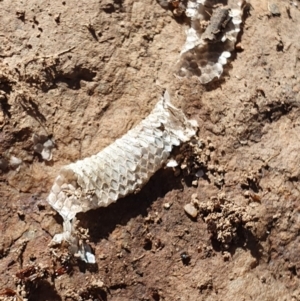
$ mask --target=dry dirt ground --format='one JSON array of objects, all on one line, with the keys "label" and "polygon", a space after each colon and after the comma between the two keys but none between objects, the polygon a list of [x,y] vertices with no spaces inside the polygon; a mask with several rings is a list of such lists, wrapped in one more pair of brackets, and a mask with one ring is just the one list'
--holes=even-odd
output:
[{"label": "dry dirt ground", "polygon": [[[107,300],[111,301],[140,300],[250,300],[300,300],[300,151],[300,73],[300,1],[274,0],[282,14],[275,16],[271,14],[266,0],[251,0],[252,7],[246,15],[240,39],[243,51],[236,51],[224,76],[204,88],[195,79],[179,79],[174,76],[174,67],[185,39],[186,24],[153,0],[101,0],[63,1],[25,0],[21,1],[1,0],[0,46],[0,156],[0,300]],[[83,225],[89,229],[97,264],[91,266],[66,257],[61,249],[51,250],[48,245],[53,235],[62,231],[62,219],[44,202],[59,168],[63,165],[96,153],[126,132],[148,114],[157,101],[163,88],[168,88],[175,105],[181,107],[189,117],[196,119],[200,126],[199,134],[205,159],[201,167],[204,174],[196,183],[183,172],[179,175],[168,169],[161,169],[138,194],[124,198],[107,208],[95,210],[79,216]],[[44,161],[34,149],[33,133],[45,140],[51,137],[55,142],[52,161]],[[191,219],[182,208],[192,200],[197,203],[199,215]]]}]

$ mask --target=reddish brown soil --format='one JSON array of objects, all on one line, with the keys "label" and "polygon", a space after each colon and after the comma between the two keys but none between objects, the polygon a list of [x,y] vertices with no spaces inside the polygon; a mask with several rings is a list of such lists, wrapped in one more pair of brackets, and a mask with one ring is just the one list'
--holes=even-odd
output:
[{"label": "reddish brown soil", "polygon": [[[0,231],[0,300],[98,300],[120,301],[131,300],[191,300],[246,300],[300,300],[300,194],[298,186],[300,179],[300,73],[300,20],[299,1],[276,1],[282,15],[273,17],[268,10],[268,1],[251,0],[252,8],[246,18],[240,38],[243,51],[236,52],[224,77],[204,88],[195,79],[178,79],[172,74],[185,38],[186,25],[154,1],[81,0],[79,5],[69,0],[63,1],[27,0],[21,1],[2,0],[1,4],[0,55]],[[199,137],[211,152],[204,168],[205,174],[196,187],[192,185],[192,178],[184,175],[175,176],[172,170],[160,170],[138,194],[125,198],[110,206],[79,215],[82,225],[90,229],[91,243],[98,265],[90,266],[80,262],[60,259],[50,252],[48,245],[53,235],[62,231],[62,219],[44,202],[60,166],[97,152],[129,130],[150,112],[164,87],[169,89],[174,103],[200,123]],[[52,161],[46,163],[33,149],[32,134],[45,135],[56,142]],[[202,214],[192,220],[182,209],[196,192]],[[227,210],[208,209],[222,198]],[[9,165],[12,155],[23,161],[19,167]],[[224,244],[227,235],[232,235],[232,240]],[[249,220],[239,219],[244,214]]]}]

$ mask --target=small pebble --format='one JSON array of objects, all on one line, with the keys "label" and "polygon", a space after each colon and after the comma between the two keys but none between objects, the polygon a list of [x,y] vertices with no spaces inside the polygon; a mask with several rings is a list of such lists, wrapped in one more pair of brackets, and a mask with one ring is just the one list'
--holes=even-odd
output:
[{"label": "small pebble", "polygon": [[170,203],[164,203],[163,207],[168,210],[171,206]]},{"label": "small pebble", "polygon": [[14,156],[11,156],[9,163],[12,168],[15,169],[19,167],[22,163],[22,160]]},{"label": "small pebble", "polygon": [[236,50],[239,51],[243,51],[244,49],[243,45],[241,43],[237,43],[235,47]]},{"label": "small pebble", "polygon": [[181,165],[181,169],[184,169],[188,166],[184,163],[182,164]]},{"label": "small pebble", "polygon": [[173,159],[170,159],[166,166],[169,167],[177,167],[178,165],[177,161]]},{"label": "small pebble", "polygon": [[204,176],[204,171],[201,169],[197,171],[195,175],[196,175],[196,177],[200,178]]},{"label": "small pebble", "polygon": [[191,256],[186,252],[182,252],[180,255],[182,261],[184,265],[189,265],[191,258]]},{"label": "small pebble", "polygon": [[193,203],[196,202],[198,202],[198,197],[197,193],[195,193],[191,195],[191,199]]},{"label": "small pebble", "polygon": [[268,8],[272,15],[275,16],[279,16],[281,15],[280,11],[278,7],[275,3],[268,3]]},{"label": "small pebble", "polygon": [[215,148],[214,144],[210,143],[209,143],[208,147],[210,150],[214,150]]},{"label": "small pebble", "polygon": [[184,207],[185,212],[190,216],[194,218],[196,218],[198,214],[198,212],[196,208],[191,204],[189,203],[190,204],[186,204]]}]

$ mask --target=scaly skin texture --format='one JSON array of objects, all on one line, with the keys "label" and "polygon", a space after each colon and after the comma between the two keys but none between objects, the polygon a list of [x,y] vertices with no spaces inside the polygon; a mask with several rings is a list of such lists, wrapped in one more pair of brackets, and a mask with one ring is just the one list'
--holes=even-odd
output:
[{"label": "scaly skin texture", "polygon": [[63,234],[56,237],[55,241],[58,242],[69,237],[72,231],[69,221],[73,219],[78,212],[82,212],[101,207],[105,207],[123,197],[133,192],[147,183],[150,178],[167,160],[172,150],[173,146],[177,146],[182,142],[188,141],[196,133],[197,125],[195,121],[188,120],[180,109],[175,108],[170,102],[167,91],[150,114],[139,124],[122,137],[107,147],[97,154],[63,167],[55,181],[47,200],[52,207],[62,216],[65,222],[64,227],[65,235]]},{"label": "scaly skin texture", "polygon": [[187,4],[186,15],[190,18],[191,26],[187,31],[187,38],[181,52],[181,56],[177,67],[179,77],[187,77],[196,76],[202,84],[206,84],[221,76],[223,72],[223,66],[227,64],[227,59],[231,56],[230,52],[234,49],[238,33],[240,32],[240,25],[242,22],[243,7],[246,2],[245,0],[230,0],[225,7],[221,1],[201,0],[190,0]]}]

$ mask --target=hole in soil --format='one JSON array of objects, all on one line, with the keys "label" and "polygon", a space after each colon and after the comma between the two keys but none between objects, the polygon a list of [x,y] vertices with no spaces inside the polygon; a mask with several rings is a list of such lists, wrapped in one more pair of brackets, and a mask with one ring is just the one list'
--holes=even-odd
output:
[{"label": "hole in soil", "polygon": [[72,71],[72,72],[65,74],[60,74],[55,80],[56,84],[58,82],[63,82],[67,84],[69,88],[77,90],[81,88],[80,83],[81,80],[91,82],[96,75],[96,74],[97,73],[92,71],[87,68],[82,68],[84,67],[76,66]]},{"label": "hole in soil", "polygon": [[105,8],[103,8],[103,11],[108,14],[110,14],[114,12],[115,12],[115,8],[114,8],[113,4],[107,4]]},{"label": "hole in soil", "polygon": [[8,104],[8,100],[5,94],[1,99],[0,97],[0,109],[3,111],[4,115],[9,116],[7,117],[11,118],[11,115],[10,111],[11,105]]},{"label": "hole in soil", "polygon": [[143,248],[148,251],[152,249],[152,241],[148,238],[146,238],[144,242]]},{"label": "hole in soil", "polygon": [[49,282],[45,281],[40,281],[37,283],[37,287],[32,293],[31,291],[29,300],[34,301],[44,301],[48,300],[59,301],[63,300],[61,298],[55,289]]},{"label": "hole in soil", "polygon": [[80,297],[84,299],[85,300],[93,300],[106,301],[107,299],[107,294],[103,289],[99,288],[91,288],[89,289],[81,294],[80,293]]}]

